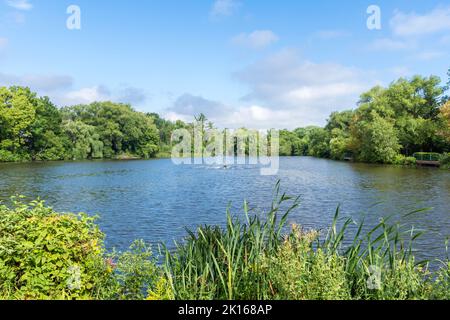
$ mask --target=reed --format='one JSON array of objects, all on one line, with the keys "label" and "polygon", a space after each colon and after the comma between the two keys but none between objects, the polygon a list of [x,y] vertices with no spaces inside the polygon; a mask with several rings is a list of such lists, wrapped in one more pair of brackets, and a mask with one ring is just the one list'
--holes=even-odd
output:
[{"label": "reed", "polygon": [[[195,232],[188,230],[188,236],[182,243],[176,243],[176,249],[172,251],[162,247],[164,258],[162,269],[170,291],[175,299],[228,299],[378,299],[441,299],[449,297],[449,263],[444,261],[441,269],[434,273],[428,270],[428,261],[416,261],[412,251],[414,243],[424,232],[392,221],[393,217],[384,218],[374,227],[366,231],[364,220],[352,230],[356,223],[351,219],[341,219],[339,207],[336,211],[332,225],[325,234],[313,231],[306,231],[294,225],[290,231],[286,223],[290,213],[299,206],[299,198],[292,198],[280,192],[280,183],[276,184],[271,208],[267,214],[251,214],[247,203],[244,204],[244,218],[239,219],[227,211],[227,223],[225,229],[218,226],[202,226]],[[425,210],[418,210],[407,215],[418,214]]]}]

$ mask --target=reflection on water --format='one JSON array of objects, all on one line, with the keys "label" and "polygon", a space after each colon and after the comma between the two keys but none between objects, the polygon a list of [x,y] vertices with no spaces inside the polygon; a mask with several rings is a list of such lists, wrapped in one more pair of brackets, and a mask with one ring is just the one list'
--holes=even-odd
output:
[{"label": "reflection on water", "polygon": [[[308,228],[325,228],[329,226],[337,206],[341,205],[343,215],[350,216],[359,221],[364,217],[368,227],[376,225],[381,217],[391,215],[405,224],[424,229],[428,232],[418,243],[419,257],[432,259],[445,256],[445,239],[450,233],[450,172],[436,169],[421,169],[346,163],[304,157],[306,158],[281,158],[278,176],[261,176],[259,166],[176,166],[169,160],[135,161],[103,161],[62,163],[0,164],[0,199],[4,200],[15,194],[23,194],[33,198],[40,197],[57,210],[64,211],[81,211],[100,215],[99,223],[106,234],[108,247],[126,248],[137,237],[154,243],[163,241],[169,244],[185,235],[184,227],[194,227],[200,224],[223,224],[225,220],[225,211],[231,201],[233,213],[240,213],[243,201],[247,199],[253,207],[263,207],[270,204],[273,187],[277,180],[281,178],[283,190],[292,195],[301,195],[301,207],[290,216],[290,222],[300,224]],[[429,212],[422,212],[402,219],[402,215],[417,209],[432,207]]]}]

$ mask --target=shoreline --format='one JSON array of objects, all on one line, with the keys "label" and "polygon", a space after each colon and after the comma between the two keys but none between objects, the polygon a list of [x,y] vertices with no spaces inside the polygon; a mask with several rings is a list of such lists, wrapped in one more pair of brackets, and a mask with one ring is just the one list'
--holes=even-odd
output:
[{"label": "shoreline", "polygon": [[[147,158],[143,158],[135,156],[128,156],[126,157],[109,158],[93,159],[71,160],[42,160],[20,161],[12,161],[10,162],[0,161],[0,165],[3,164],[29,164],[56,163],[75,163],[98,162],[116,162],[139,161],[169,160],[172,157],[167,156]],[[437,167],[429,166],[423,166],[415,164],[407,165],[387,163],[379,163],[361,162],[355,161],[339,160],[327,158],[322,158],[311,156],[278,156],[281,158],[312,158],[320,160],[327,160],[341,163],[360,164],[375,166],[380,166],[399,167],[404,168],[427,169],[446,170],[450,170],[450,167],[442,166]],[[195,158],[200,158],[198,157],[192,157]]]}]

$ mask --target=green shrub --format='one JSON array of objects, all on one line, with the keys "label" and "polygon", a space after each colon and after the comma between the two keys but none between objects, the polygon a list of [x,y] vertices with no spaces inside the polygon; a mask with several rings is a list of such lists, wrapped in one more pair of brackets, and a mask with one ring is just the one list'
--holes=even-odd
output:
[{"label": "green shrub", "polygon": [[403,155],[400,154],[396,156],[393,162],[393,164],[397,165],[408,166],[412,166],[416,165],[417,160],[413,157],[407,157]]},{"label": "green shrub", "polygon": [[143,300],[156,284],[159,279],[157,267],[151,249],[142,241],[136,241],[130,246],[130,251],[119,254],[115,253],[111,254],[107,261],[114,271],[114,277],[111,285],[109,289],[109,298],[123,300]]},{"label": "green shrub", "polygon": [[0,162],[14,162],[27,161],[31,159],[29,157],[20,155],[21,154],[11,152],[11,151],[0,149]]},{"label": "green shrub", "polygon": [[441,156],[440,160],[441,164],[441,167],[446,169],[450,169],[450,153],[445,153]]},{"label": "green shrub", "polygon": [[94,219],[83,215],[61,215],[44,206],[42,202],[33,202],[28,205],[15,201],[13,210],[1,205],[0,213],[0,295],[7,299],[89,299],[96,298],[101,290],[101,285],[107,274],[105,270],[106,266],[102,257],[103,252],[102,235],[98,228],[94,223]]},{"label": "green shrub", "polygon": [[60,214],[44,206],[43,202],[35,201],[27,204],[14,200],[12,208],[0,205],[0,299],[42,300],[53,299],[121,299],[135,300],[144,299],[148,291],[152,291],[159,274],[150,250],[142,241],[135,242],[127,252],[106,254],[103,243],[103,235],[95,223],[95,219],[83,214]]},{"label": "green shrub", "polygon": [[[345,259],[347,280],[353,299],[373,300],[416,299],[429,299],[435,285],[432,281],[432,277],[425,262],[416,262],[412,253],[415,240],[424,233],[409,229],[398,223],[391,223],[391,217],[381,219],[380,223],[363,235],[364,222],[359,224],[358,230],[351,240],[351,245],[343,246],[344,239],[348,234],[348,227],[354,222],[350,219],[343,221],[341,230],[337,230],[336,226],[339,220],[339,210],[337,210],[331,231],[325,240],[320,246],[330,254],[336,253],[342,255]],[[405,217],[425,211],[418,210],[405,215]],[[405,234],[410,237],[405,239]]]},{"label": "green shrub", "polygon": [[[178,244],[176,252],[167,251],[164,264],[165,280],[161,282],[176,299],[241,299],[245,300],[264,299],[355,299],[369,300],[420,299],[447,298],[446,291],[449,287],[449,271],[441,270],[437,281],[433,281],[436,275],[429,272],[426,264],[416,262],[412,253],[413,243],[421,234],[385,219],[363,235],[364,223],[360,224],[355,235],[347,229],[354,222],[350,219],[341,221],[338,209],[334,221],[326,237],[322,238],[315,232],[303,233],[296,228],[286,237],[282,236],[281,231],[284,227],[289,212],[296,207],[296,201],[285,211],[280,211],[280,207],[285,206],[289,196],[278,196],[267,216],[259,216],[249,217],[246,204],[243,209],[248,223],[243,223],[238,219],[233,219],[229,213],[226,229],[205,226],[198,229],[197,233],[189,232],[189,237],[184,243]],[[344,245],[344,239],[350,235],[350,245]],[[402,239],[405,234],[411,235],[409,239]],[[336,228],[338,224],[342,225],[341,229]]]},{"label": "green shrub", "polygon": [[350,298],[350,292],[346,282],[345,261],[342,257],[336,254],[328,255],[321,249],[313,250],[313,243],[319,235],[315,232],[305,233],[294,227],[292,234],[288,237],[274,255],[266,258],[266,265],[269,275],[272,298],[278,299],[301,300],[325,300],[330,299],[337,300]]},{"label": "green shrub", "polygon": [[450,300],[450,262],[448,262],[438,271],[438,275],[436,281],[435,287],[432,293],[431,298],[434,299],[446,300]]}]

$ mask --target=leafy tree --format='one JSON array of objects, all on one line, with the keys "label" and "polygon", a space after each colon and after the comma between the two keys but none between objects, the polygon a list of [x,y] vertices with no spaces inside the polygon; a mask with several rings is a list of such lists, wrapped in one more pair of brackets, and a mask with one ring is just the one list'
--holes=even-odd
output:
[{"label": "leafy tree", "polygon": [[102,157],[109,158],[123,154],[130,154],[146,158],[152,157],[159,151],[159,132],[153,122],[153,118],[143,113],[136,112],[128,105],[109,102],[97,102],[89,105],[81,105],[65,108],[63,111],[63,118],[66,123],[75,122],[79,121],[91,128],[82,130],[82,134],[84,141],[81,145],[82,152],[78,155],[86,155],[91,153],[86,153],[87,140],[92,139],[101,141],[102,145],[95,143],[95,153],[90,156],[96,157],[101,155]]},{"label": "leafy tree", "polygon": [[330,132],[334,130],[334,129],[338,129],[344,132],[344,131],[348,131],[352,122],[354,115],[354,111],[350,110],[345,111],[341,112],[336,112],[332,113],[329,119],[325,128]]},{"label": "leafy tree", "polygon": [[331,135],[332,137],[330,141],[330,156],[332,159],[339,160],[343,160],[345,156],[350,150],[350,138],[348,132],[337,128],[336,128],[332,130]]},{"label": "leafy tree", "polygon": [[27,152],[27,148],[32,136],[32,125],[35,121],[37,100],[35,95],[28,88],[14,87],[9,88],[2,87],[0,90],[0,148],[3,152],[3,157],[16,156],[20,159],[27,160],[29,157]]},{"label": "leafy tree", "polygon": [[322,128],[311,128],[308,134],[309,142],[308,155],[317,157],[326,158],[330,158],[330,148],[329,144],[330,138],[330,133],[326,130]]},{"label": "leafy tree", "polygon": [[388,105],[394,110],[397,117],[408,115],[416,118],[435,119],[439,113],[440,98],[444,90],[439,86],[441,81],[438,77],[433,76],[426,78],[419,76],[414,76],[411,80],[401,79],[393,83],[385,92]]},{"label": "leafy tree", "polygon": [[442,107],[440,110],[440,121],[441,125],[438,134],[445,140],[447,144],[446,150],[448,153],[448,151],[450,147],[450,101],[447,101]]},{"label": "leafy tree", "polygon": [[70,140],[72,148],[73,149],[69,150],[70,158],[74,160],[91,159],[103,158],[103,143],[100,139],[100,136],[96,132],[95,127],[86,124],[79,120],[75,121],[70,120],[64,124],[64,130]]},{"label": "leafy tree", "polygon": [[376,112],[372,111],[370,121],[363,120],[354,124],[353,131],[353,140],[354,154],[357,155],[357,159],[364,162],[381,163],[392,163],[395,159],[400,149],[400,145],[398,139],[394,126],[392,122],[380,116]]},{"label": "leafy tree", "polygon": [[60,160],[64,159],[66,155],[64,146],[65,142],[62,133],[62,120],[61,115],[57,107],[53,104],[51,102],[48,97],[38,98],[36,109],[36,115],[35,120],[31,127],[31,138],[29,141],[29,151],[33,160]]}]

